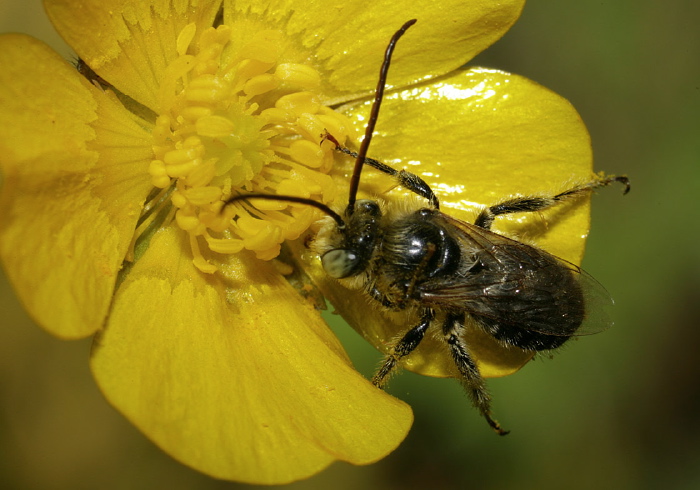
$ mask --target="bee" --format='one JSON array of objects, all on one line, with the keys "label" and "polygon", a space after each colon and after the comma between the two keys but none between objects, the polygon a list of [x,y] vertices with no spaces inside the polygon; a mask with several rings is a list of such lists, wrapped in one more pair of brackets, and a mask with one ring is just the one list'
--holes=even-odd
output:
[{"label": "bee", "polygon": [[[397,170],[366,155],[378,116],[394,45],[416,20],[411,20],[395,33],[387,47],[365,135],[358,152],[342,147],[331,134],[324,135],[338,150],[355,158],[347,206],[341,215],[322,203],[305,198],[259,194],[243,194],[228,198],[226,205],[238,200],[258,198],[300,203],[316,207],[328,215],[313,243],[326,274],[349,288],[363,291],[370,301],[387,310],[414,312],[417,320],[396,339],[372,380],[377,387],[382,388],[401,360],[412,353],[430,331],[442,339],[464,387],[472,402],[494,431],[501,435],[508,434],[491,415],[491,398],[465,338],[466,326],[474,325],[503,345],[534,353],[556,349],[573,336],[599,331],[609,326],[609,321],[595,322],[598,302],[613,302],[602,286],[577,266],[535,247],[490,231],[498,217],[514,213],[539,212],[616,182],[621,183],[626,194],[631,186],[626,176],[602,177],[579,184],[555,195],[514,197],[483,209],[472,224],[440,212],[439,199],[422,178],[404,170]],[[361,172],[366,164],[393,177],[399,185],[427,201],[427,205],[402,213],[387,213],[377,200],[357,198]]]}]

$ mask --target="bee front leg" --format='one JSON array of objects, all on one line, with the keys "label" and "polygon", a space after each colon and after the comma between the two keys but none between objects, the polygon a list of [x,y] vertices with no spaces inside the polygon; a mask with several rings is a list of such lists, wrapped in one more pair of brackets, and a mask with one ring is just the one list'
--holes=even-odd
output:
[{"label": "bee front leg", "polygon": [[464,327],[464,313],[448,314],[443,325],[443,332],[454,362],[461,376],[461,383],[470,397],[474,406],[479,410],[489,425],[500,435],[505,435],[510,432],[502,429],[499,423],[492,418],[490,411],[491,398],[486,388],[485,383],[462,338],[461,334]]},{"label": "bee front leg", "polygon": [[[419,196],[426,198],[435,209],[439,209],[439,200],[430,187],[421,177],[405,170],[397,170],[377,160],[365,156],[364,164],[370,166],[387,174],[395,178],[398,184]],[[326,133],[322,136],[336,145],[336,150],[356,158],[358,153],[340,145],[338,141],[328,133]]]},{"label": "bee front leg", "polygon": [[385,385],[387,376],[393,371],[399,360],[412,352],[417,347],[424,337],[426,331],[434,319],[434,313],[430,310],[425,309],[423,313],[419,324],[413,327],[393,346],[383,362],[382,366],[372,379],[372,383],[377,387],[381,388]]}]

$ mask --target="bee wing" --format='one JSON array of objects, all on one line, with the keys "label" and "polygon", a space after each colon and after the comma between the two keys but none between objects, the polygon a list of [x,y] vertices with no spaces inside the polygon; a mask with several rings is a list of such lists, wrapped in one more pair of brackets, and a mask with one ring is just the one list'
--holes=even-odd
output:
[{"label": "bee wing", "polygon": [[[483,269],[473,273],[468,271],[462,276],[449,281],[442,280],[428,281],[419,287],[422,300],[437,308],[462,308],[475,315],[490,318],[506,325],[555,336],[588,335],[603,331],[612,325],[608,309],[614,304],[609,294],[601,284],[579,267],[544,251],[490,231],[442,214],[445,225],[450,226],[465,250],[474,254],[484,265]],[[571,318],[581,318],[580,325],[574,332],[561,326],[572,323]]]},{"label": "bee wing", "polygon": [[614,323],[612,319],[611,311],[614,301],[606,289],[594,278],[579,267],[557,258],[563,263],[575,268],[578,272],[576,276],[583,293],[585,305],[584,319],[581,325],[574,335],[578,336],[587,335],[598,333],[611,327]]}]

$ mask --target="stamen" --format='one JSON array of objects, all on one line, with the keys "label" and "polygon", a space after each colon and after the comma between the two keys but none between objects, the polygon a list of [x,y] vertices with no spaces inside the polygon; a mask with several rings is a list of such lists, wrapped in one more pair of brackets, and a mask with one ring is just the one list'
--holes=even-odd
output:
[{"label": "stamen", "polygon": [[[253,251],[258,258],[269,260],[278,255],[282,241],[297,238],[320,216],[316,209],[290,202],[258,200],[253,203],[235,202],[220,213],[224,202],[230,196],[240,192],[251,192],[299,196],[327,204],[335,198],[334,184],[328,175],[334,160],[333,145],[324,143],[321,137],[327,130],[343,144],[352,127],[344,117],[322,104],[320,98],[312,92],[320,86],[320,74],[311,66],[283,61],[284,34],[277,31],[260,31],[236,53],[226,53],[227,63],[221,55],[229,49],[230,27],[223,25],[205,30],[196,42],[196,25],[190,24],[179,34],[177,42],[178,57],[168,66],[159,92],[160,110],[153,132],[154,157],[148,168],[153,186],[164,190],[174,188],[169,200],[175,222],[188,235],[194,263],[202,272],[213,273],[217,268],[205,259],[199,247],[205,244],[211,251],[219,253],[237,253],[244,249]],[[137,237],[147,228],[154,218],[146,218],[137,229]],[[166,205],[160,202],[156,205],[159,211]]]}]

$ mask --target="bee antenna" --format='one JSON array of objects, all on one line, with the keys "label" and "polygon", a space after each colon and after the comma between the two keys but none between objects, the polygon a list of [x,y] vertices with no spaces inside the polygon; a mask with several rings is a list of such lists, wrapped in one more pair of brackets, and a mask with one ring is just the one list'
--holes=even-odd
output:
[{"label": "bee antenna", "polygon": [[380,71],[379,81],[376,89],[374,101],[371,108],[370,115],[365,132],[364,138],[359,149],[356,159],[350,183],[350,188],[347,208],[346,212],[348,216],[353,213],[360,180],[360,176],[366,157],[368,149],[378,117],[379,110],[381,105],[386,84],[387,76],[392,56],[396,43],[403,35],[409,27],[416,23],[417,19],[413,19],[406,22],[392,37],[386,49],[383,62]]},{"label": "bee antenna", "polygon": [[220,211],[221,213],[228,206],[234,202],[249,199],[263,199],[277,201],[281,201],[297,203],[311,206],[320,210],[332,218],[338,225],[341,229],[345,227],[345,224],[341,216],[326,205],[320,202],[311,199],[293,196],[274,195],[259,193],[250,193],[233,196],[226,200]]}]

